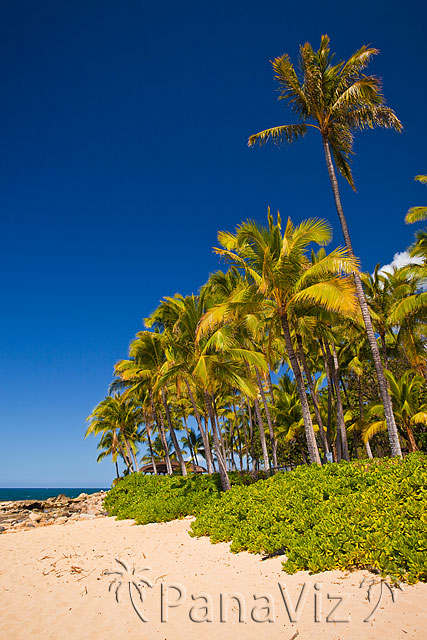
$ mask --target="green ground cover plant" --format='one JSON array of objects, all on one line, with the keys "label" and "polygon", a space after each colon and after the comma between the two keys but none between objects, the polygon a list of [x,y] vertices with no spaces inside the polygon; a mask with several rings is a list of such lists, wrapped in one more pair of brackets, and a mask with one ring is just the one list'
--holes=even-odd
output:
[{"label": "green ground cover plant", "polygon": [[427,456],[415,453],[405,459],[393,458],[316,466],[300,466],[294,471],[280,474],[247,487],[237,486],[225,494],[214,504],[208,504],[198,515],[192,526],[192,536],[210,536],[212,542],[231,541],[231,551],[237,552],[242,550],[268,554],[280,551],[287,557],[282,566],[285,572],[292,573],[302,570],[317,572],[335,569],[367,568],[406,582],[427,581]]},{"label": "green ground cover plant", "polygon": [[[119,519],[134,519],[139,524],[145,524],[155,522],[165,522],[201,512],[210,502],[219,500],[221,493],[221,486],[219,474],[206,475],[170,476],[132,474],[120,480],[109,492],[104,502],[104,507],[110,515],[114,515]],[[246,486],[255,481],[247,474],[230,473],[230,479],[232,486]]]},{"label": "green ground cover plant", "polygon": [[233,552],[247,550],[254,553],[271,554],[279,552],[284,554],[283,570],[288,573],[306,570],[315,573],[328,570],[366,568],[408,583],[427,580],[427,456],[415,452],[404,459],[390,458],[328,464],[322,467],[303,465],[290,472],[279,473],[269,479],[255,481],[248,475],[230,474],[233,489],[222,493],[219,475],[188,476],[146,476],[133,474],[120,481],[108,494],[105,501],[106,510],[120,519],[133,518],[139,524],[167,521],[189,515],[197,515],[189,533],[194,536],[209,536],[212,542],[229,541]]}]

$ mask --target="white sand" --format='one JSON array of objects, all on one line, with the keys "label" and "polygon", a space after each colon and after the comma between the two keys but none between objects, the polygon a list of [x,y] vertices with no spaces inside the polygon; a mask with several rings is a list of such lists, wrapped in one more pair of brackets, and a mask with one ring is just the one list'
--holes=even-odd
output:
[{"label": "white sand", "polygon": [[[303,571],[290,577],[281,570],[281,557],[262,561],[260,556],[245,553],[231,554],[227,544],[212,545],[207,538],[197,539],[188,536],[189,520],[135,527],[132,521],[117,522],[111,518],[98,518],[70,525],[56,525],[0,535],[0,638],[6,640],[36,639],[68,640],[116,638],[175,640],[207,639],[211,638],[261,640],[265,638],[348,640],[427,638],[427,584],[402,585],[402,591],[396,591],[394,603],[388,588],[383,586],[382,600],[369,622],[364,622],[380,597],[381,584],[373,585],[370,603],[367,599],[368,582],[359,588],[362,579],[371,580],[373,576],[367,572],[342,573],[330,572],[311,576]],[[180,606],[167,608],[168,622],[160,622],[161,584],[172,602],[179,592],[166,586],[178,582],[186,591],[186,598]],[[237,601],[231,600],[227,621],[220,622],[220,595],[241,593],[246,607],[245,622],[238,622]],[[304,582],[306,598],[297,614],[298,620],[291,623],[278,585],[285,586],[294,607]],[[149,579],[154,587],[144,587],[144,602],[140,601],[136,588],[131,588],[135,604],[148,622],[142,622],[133,608],[129,593],[129,580]],[[213,602],[210,613],[213,622],[194,622],[189,618],[203,615],[202,605],[207,603],[198,597],[203,594]],[[250,615],[259,618],[268,615],[266,599],[254,600],[254,595],[271,597],[271,622],[255,622]],[[327,616],[339,600],[328,599],[328,595],[345,598],[332,618],[347,620],[342,622],[326,621]],[[115,582],[109,592],[109,585],[116,576],[122,583],[118,592],[119,604],[115,599]],[[136,572],[133,577],[117,564],[116,557]],[[125,576],[106,575],[107,571],[121,570]],[[317,592],[317,621],[315,623],[315,596]]]}]

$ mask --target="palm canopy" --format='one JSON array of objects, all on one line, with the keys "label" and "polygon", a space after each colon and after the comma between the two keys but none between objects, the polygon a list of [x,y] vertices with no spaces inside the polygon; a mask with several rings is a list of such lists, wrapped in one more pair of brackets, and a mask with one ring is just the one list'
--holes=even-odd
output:
[{"label": "palm canopy", "polygon": [[[312,242],[324,246],[332,240],[331,226],[325,221],[318,219],[305,220],[295,227],[289,217],[283,231],[279,213],[276,223],[269,211],[267,228],[252,221],[248,221],[238,226],[235,233],[219,232],[218,238],[223,248],[213,249],[220,255],[245,272],[249,283],[259,295],[259,304],[265,304],[268,299],[273,303],[272,307],[281,314],[289,314],[293,308],[304,303],[310,303],[332,311],[352,313],[355,308],[354,286],[350,278],[341,276],[351,274],[358,270],[358,261],[348,255],[347,249],[338,248],[326,254],[313,265],[305,253]],[[255,296],[247,297],[247,311],[256,300]],[[245,297],[243,291],[240,300],[236,299],[235,306],[243,306]],[[208,322],[214,315],[214,310],[205,318]]]},{"label": "palm canopy", "polygon": [[271,62],[279,87],[281,100],[286,100],[301,122],[273,127],[249,136],[248,146],[265,143],[270,139],[277,144],[285,142],[291,143],[307,133],[308,126],[318,129],[324,138],[328,140],[336,164],[340,172],[354,189],[354,183],[348,157],[353,153],[354,131],[377,126],[391,128],[400,131],[403,127],[392,109],[386,106],[379,77],[364,75],[364,70],[379,50],[364,45],[346,61],[333,62],[334,55],[330,50],[330,38],[323,34],[318,51],[314,51],[308,42],[300,46],[298,72],[294,67],[288,54],[281,55]]},{"label": "palm canopy", "polygon": [[[385,371],[390,387],[394,409],[398,425],[400,426],[402,435],[408,440],[410,452],[417,449],[412,429],[415,425],[427,425],[427,405],[423,400],[423,392],[425,388],[425,380],[414,371],[408,370],[398,379],[389,371]],[[375,434],[386,429],[386,424],[383,418],[384,414],[384,410],[382,405],[375,405],[370,408],[369,413],[370,417],[376,420],[366,425],[363,431],[363,438],[365,442],[369,440]]]},{"label": "palm canopy", "polygon": [[[416,206],[409,209],[406,215],[405,220],[406,224],[410,224],[427,219],[427,206]],[[423,184],[427,184],[427,175],[419,175],[414,178]],[[417,255],[416,253],[412,253],[412,255]]]}]

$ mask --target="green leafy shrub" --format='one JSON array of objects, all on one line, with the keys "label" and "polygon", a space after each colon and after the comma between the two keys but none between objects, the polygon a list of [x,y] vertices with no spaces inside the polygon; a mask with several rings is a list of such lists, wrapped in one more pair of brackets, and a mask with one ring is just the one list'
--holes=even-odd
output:
[{"label": "green leafy shrub", "polygon": [[283,473],[249,486],[237,486],[217,499],[204,505],[192,526],[192,536],[208,535],[213,542],[231,541],[231,551],[247,550],[252,552],[273,553],[281,550],[287,558],[282,565],[286,573],[294,573],[302,569],[317,572],[334,569],[366,568],[379,570],[381,574],[412,583],[427,580],[427,456],[413,453],[404,460],[396,458],[325,465],[324,467],[302,466],[291,472]]},{"label": "green leafy shrub", "polygon": [[[191,475],[186,478],[182,476],[147,476],[140,474],[132,474],[122,479],[108,492],[104,502],[104,507],[109,514],[115,516],[119,519],[134,519],[139,524],[145,524],[153,522],[164,522],[198,513],[209,503],[218,500],[221,494],[221,488],[219,474],[208,475]],[[244,486],[253,482],[250,476],[230,473],[230,479],[233,486]]]}]

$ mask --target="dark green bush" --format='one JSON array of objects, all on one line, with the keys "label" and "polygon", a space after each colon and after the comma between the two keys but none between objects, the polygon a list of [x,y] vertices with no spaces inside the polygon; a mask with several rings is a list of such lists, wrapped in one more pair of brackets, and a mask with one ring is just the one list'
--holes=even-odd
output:
[{"label": "dark green bush", "polygon": [[248,487],[238,486],[201,510],[192,526],[193,535],[208,535],[213,542],[231,541],[231,551],[248,550],[252,552],[272,553],[280,550],[287,556],[282,568],[289,574],[299,570],[320,571],[361,567],[378,569],[382,575],[389,575],[408,582],[427,581],[427,457],[421,454],[413,454],[404,459],[387,459],[315,466],[302,466],[291,472],[279,474]]},{"label": "dark green bush", "polygon": [[[210,502],[218,500],[221,494],[219,474],[208,475],[191,475],[186,478],[182,476],[147,476],[140,474],[131,474],[117,483],[108,493],[104,502],[104,507],[110,515],[114,515],[119,519],[135,519],[138,524],[146,524],[152,522],[164,522],[198,513]],[[253,482],[250,476],[231,473],[230,479],[233,486],[239,485],[244,486]]]}]

